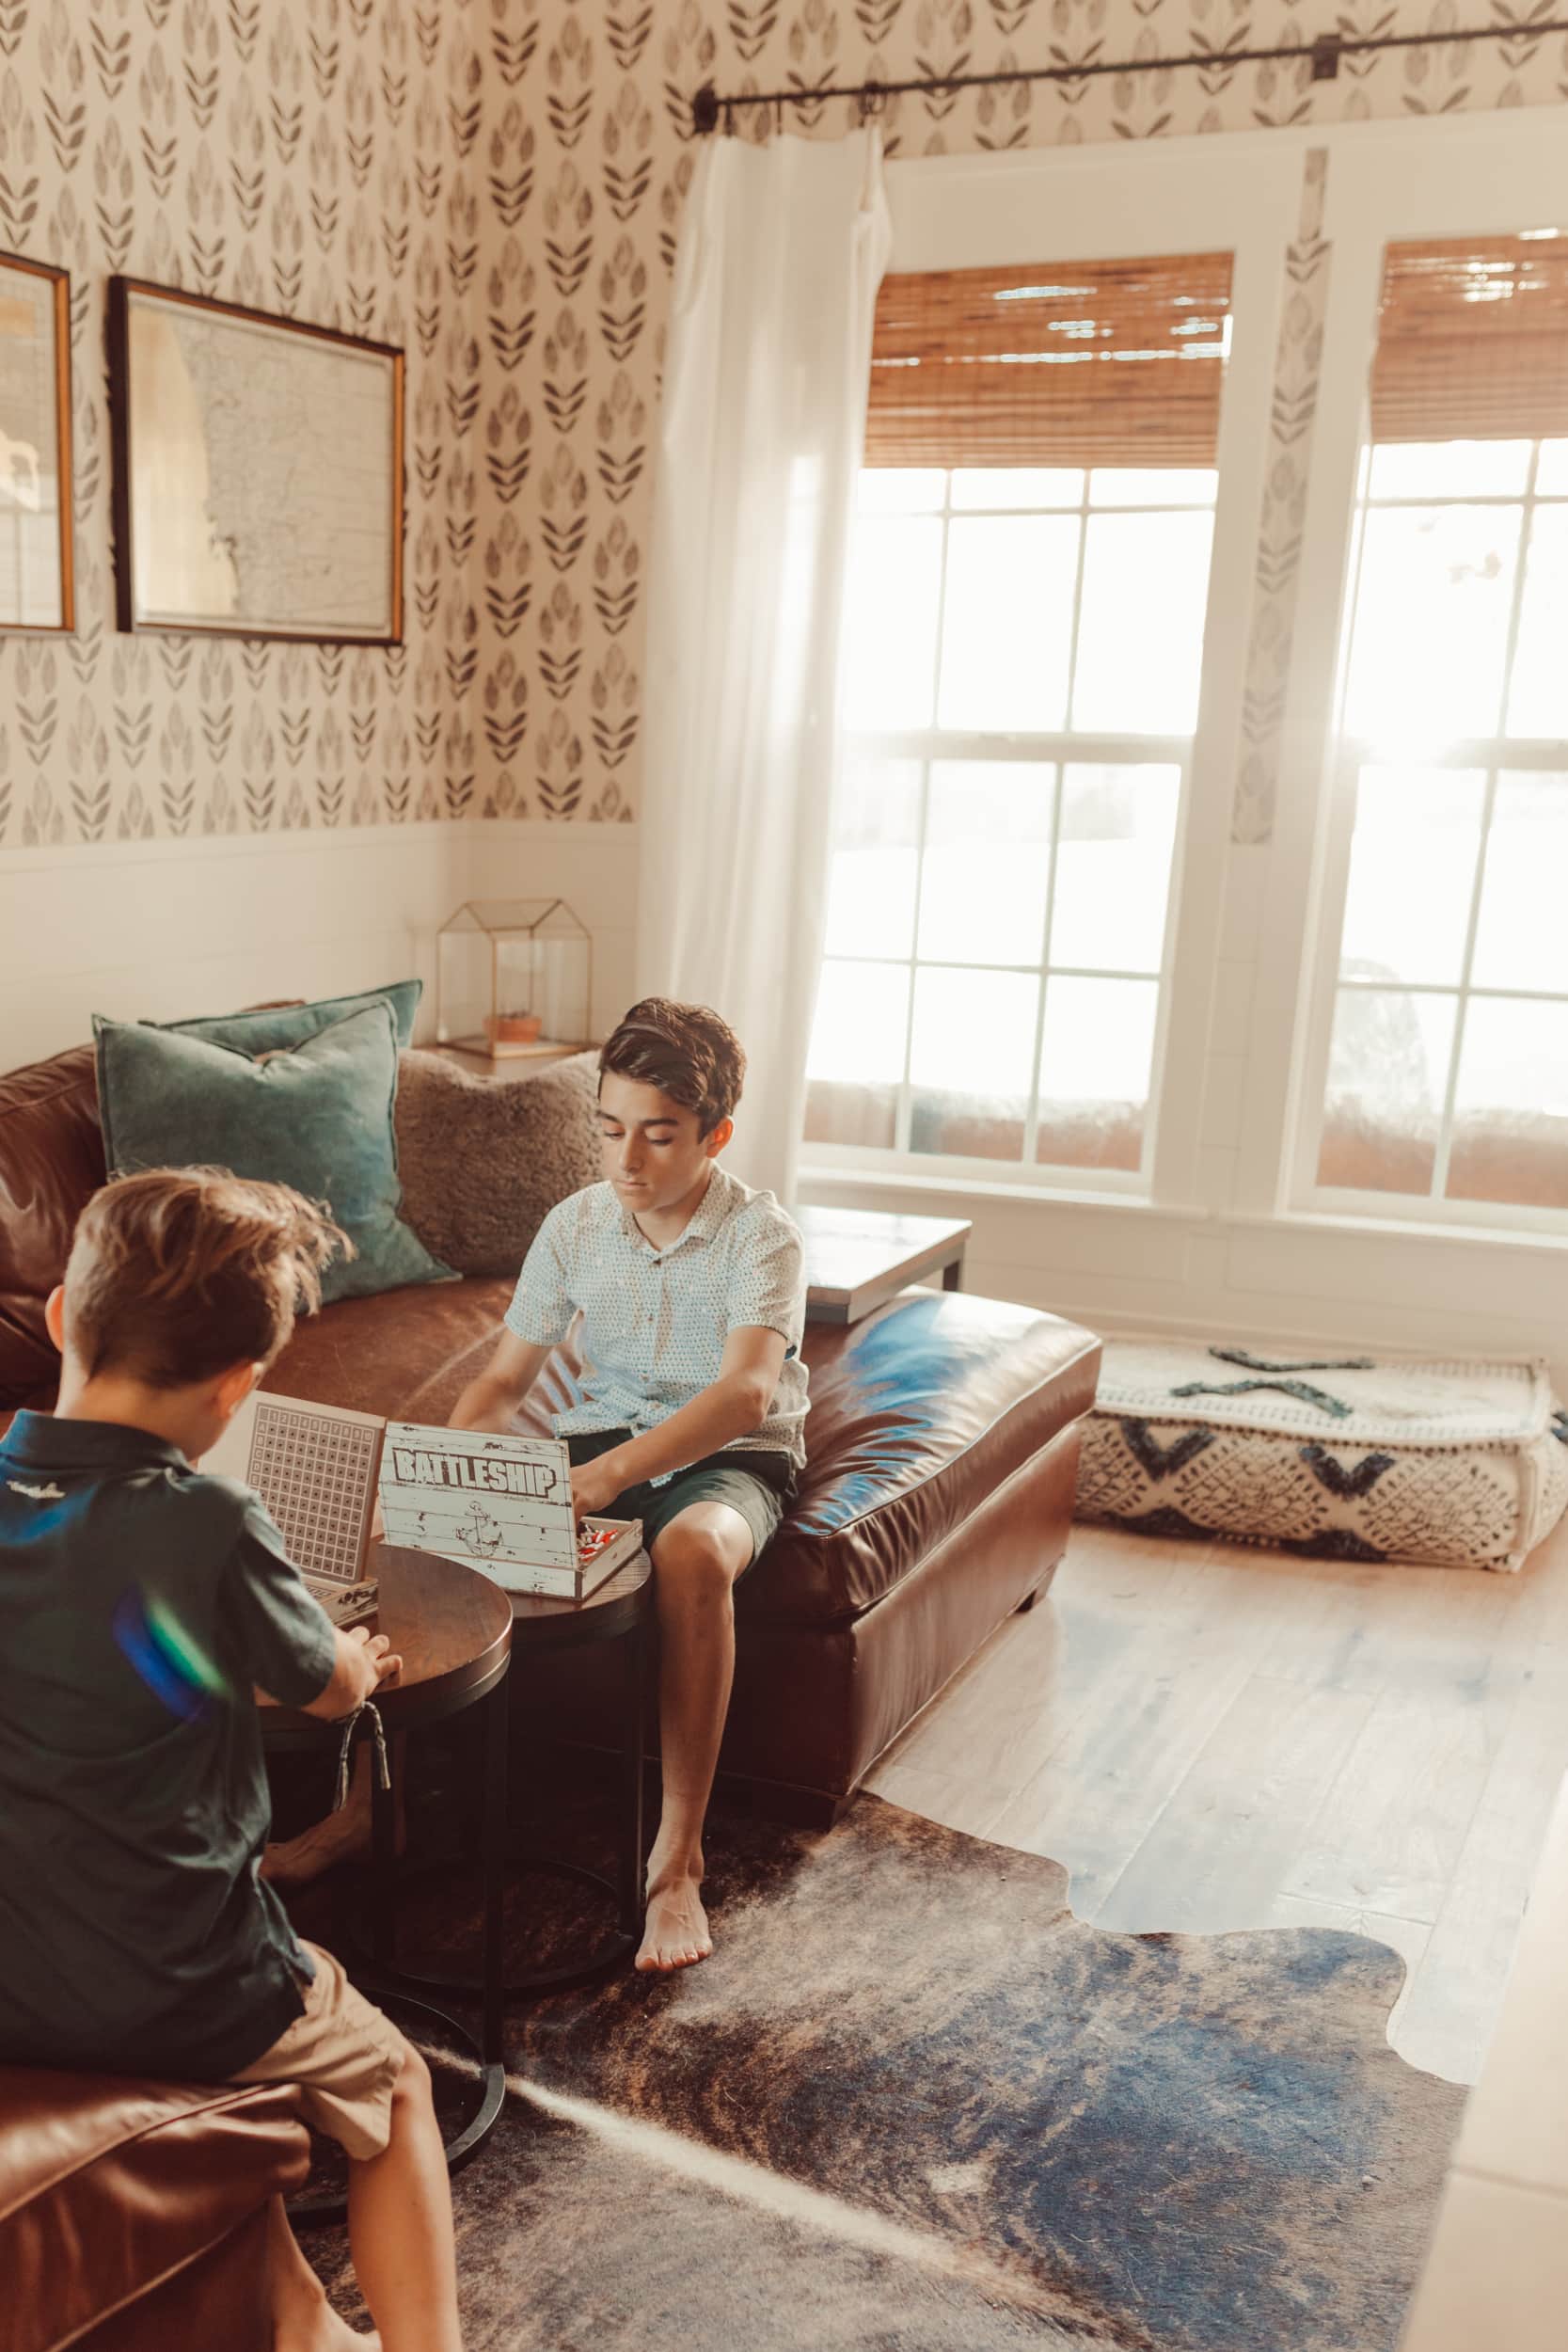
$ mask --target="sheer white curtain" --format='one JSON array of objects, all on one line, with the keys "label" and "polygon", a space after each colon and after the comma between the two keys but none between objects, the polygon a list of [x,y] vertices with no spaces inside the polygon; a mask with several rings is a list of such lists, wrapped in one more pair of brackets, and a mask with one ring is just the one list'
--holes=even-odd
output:
[{"label": "sheer white curtain", "polygon": [[716,1007],[737,1031],[750,1057],[745,1099],[727,1163],[743,1180],[793,1199],[808,1046],[820,957],[836,739],[840,622],[856,474],[863,454],[874,305],[892,243],[878,135],[866,130],[839,143],[708,138],[699,159],[682,230],[667,348],[649,589],[645,777],[641,818],[639,988]]}]

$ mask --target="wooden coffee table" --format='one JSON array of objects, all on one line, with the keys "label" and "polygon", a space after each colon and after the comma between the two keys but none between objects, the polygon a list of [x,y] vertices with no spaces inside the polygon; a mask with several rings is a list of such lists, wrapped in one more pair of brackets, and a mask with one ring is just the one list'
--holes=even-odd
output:
[{"label": "wooden coffee table", "polygon": [[852,1326],[901,1290],[940,1270],[944,1290],[960,1289],[962,1262],[971,1222],[829,1207],[801,1207],[794,1213],[805,1242],[808,1321]]}]

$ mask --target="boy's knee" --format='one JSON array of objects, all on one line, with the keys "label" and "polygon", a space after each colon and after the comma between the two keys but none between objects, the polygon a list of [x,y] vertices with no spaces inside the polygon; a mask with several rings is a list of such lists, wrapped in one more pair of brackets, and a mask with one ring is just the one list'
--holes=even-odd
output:
[{"label": "boy's knee", "polygon": [[683,1528],[677,1523],[665,1530],[653,1546],[652,1556],[664,1597],[675,1593],[695,1597],[727,1593],[734,1580],[735,1568],[729,1548],[719,1534],[702,1527]]},{"label": "boy's knee", "polygon": [[393,2097],[408,2104],[430,2106],[433,2102],[433,2088],[430,2069],[421,2052],[404,2038],[403,2061],[394,2087]]}]

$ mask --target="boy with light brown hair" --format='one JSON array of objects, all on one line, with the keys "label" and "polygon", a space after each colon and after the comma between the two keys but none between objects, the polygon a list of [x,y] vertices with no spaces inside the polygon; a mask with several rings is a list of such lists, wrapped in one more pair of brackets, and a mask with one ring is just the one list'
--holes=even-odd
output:
[{"label": "boy with light brown hair", "polygon": [[770,1192],[751,1190],[721,1167],[745,1074],[745,1056],[731,1027],[711,1009],[648,997],[628,1011],[601,1051],[598,1114],[605,1181],[573,1195],[546,1216],[525,1262],[493,1360],[457,1401],[452,1426],[507,1432],[555,1345],[581,1311],[582,1401],[554,1422],[569,1447],[577,1514],[641,1518],[653,1562],[660,1638],[661,1821],[647,1867],[647,1924],[635,1965],[643,1972],[666,1972],[703,1962],[713,1948],[702,1896],[704,1823],[729,1701],[735,1657],[733,1589],[777,1530],[803,1465],[807,1380],[801,1357],[805,1292],[801,1235]]},{"label": "boy with light brown hair", "polygon": [[[257,1702],[260,1693],[329,1720],[352,1715],[401,1665],[382,1636],[334,1629],[288,1560],[283,1539],[254,1494],[233,1481],[200,1474],[199,1462],[320,1296],[320,1269],[345,1239],[318,1209],[287,1187],[186,1168],[150,1171],[109,1184],[88,1203],[46,1319],[64,1361],[55,1414],[21,1412],[0,1443],[0,2061],[24,2065],[299,2086],[306,2118],[346,2150],[354,2265],[386,2352],[460,2352],[450,2191],[425,2062],[321,1948],[298,1941],[276,1894],[257,1877],[270,1819]],[[275,2200],[271,2218],[275,2341],[282,2352],[332,2352],[369,2342],[333,2315]]]}]

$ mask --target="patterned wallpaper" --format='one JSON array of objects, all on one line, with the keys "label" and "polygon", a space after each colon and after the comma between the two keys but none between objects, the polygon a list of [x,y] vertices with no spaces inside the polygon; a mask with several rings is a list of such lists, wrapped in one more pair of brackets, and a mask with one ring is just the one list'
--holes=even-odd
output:
[{"label": "patterned wallpaper", "polygon": [[[726,90],[1200,51],[1202,70],[895,102],[885,119],[889,151],[910,154],[1259,127],[1568,100],[1568,41],[1537,36],[1510,0],[1473,0],[1507,40],[1347,61],[1337,82],[1311,86],[1306,65],[1236,67],[1233,51],[1338,27],[1413,30],[1453,20],[1449,1],[1311,16],[1280,0],[0,0],[0,246],[67,264],[73,272],[79,622],[75,639],[0,639],[0,845],[489,814],[613,821],[636,811],[650,466],[669,270],[693,161],[689,96],[708,78]],[[117,635],[113,623],[103,326],[103,278],[119,269],[405,344],[408,354],[407,644],[393,652]],[[1327,258],[1317,231],[1322,166],[1310,174],[1282,338],[1236,834],[1267,837]],[[849,110],[820,105],[801,125],[832,135]]]}]

